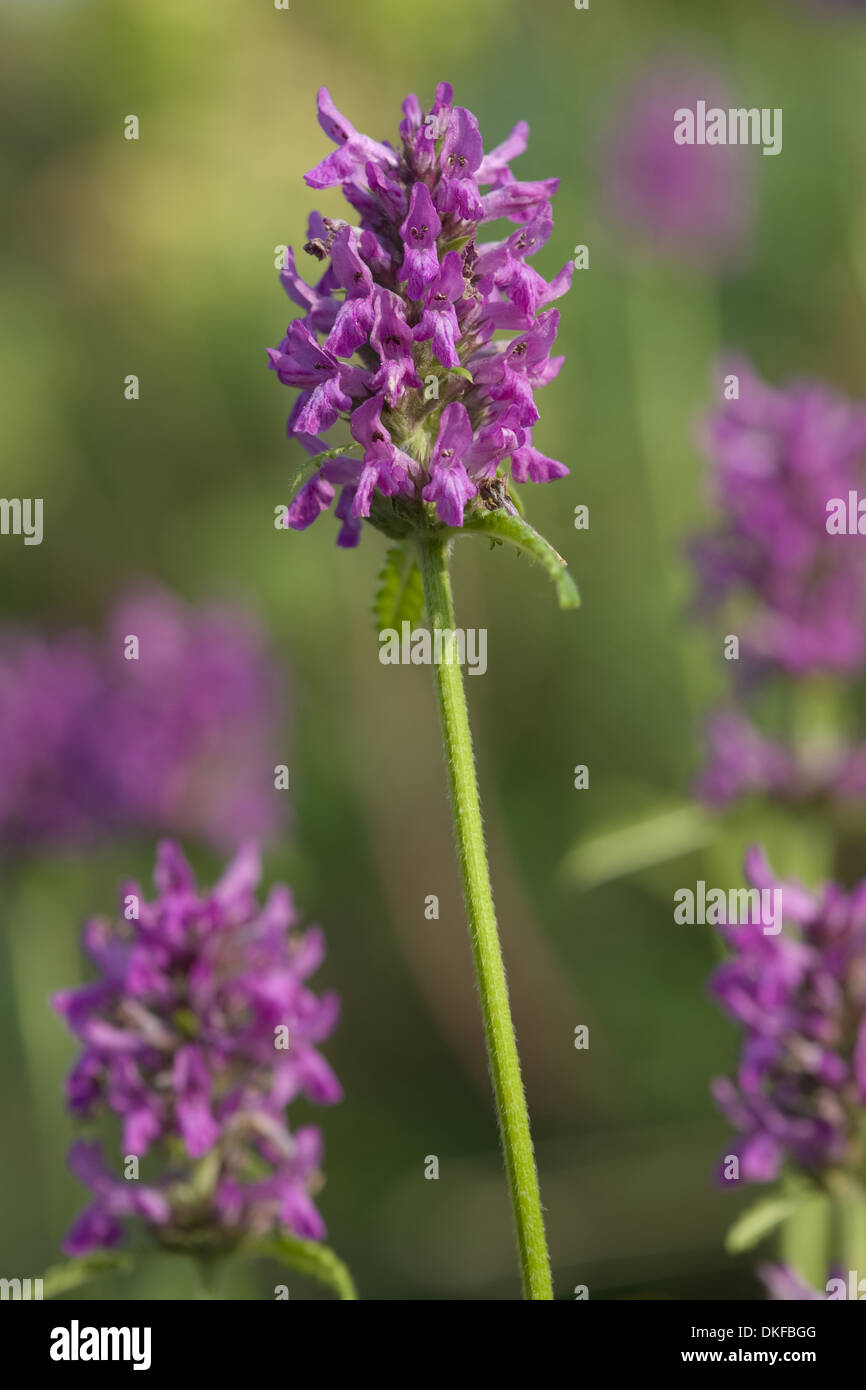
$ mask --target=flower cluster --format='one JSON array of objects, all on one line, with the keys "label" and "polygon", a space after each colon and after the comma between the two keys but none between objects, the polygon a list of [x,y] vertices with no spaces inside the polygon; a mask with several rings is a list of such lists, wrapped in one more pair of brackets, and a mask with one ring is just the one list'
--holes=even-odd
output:
[{"label": "flower cluster", "polygon": [[[860,535],[836,534],[827,525],[836,498],[848,506],[849,494],[866,484],[866,406],[845,401],[820,384],[805,383],[778,390],[763,384],[746,363],[732,362],[724,368],[724,379],[737,378],[739,398],[725,401],[706,426],[705,443],[713,465],[713,499],[721,511],[720,525],[692,547],[700,584],[699,607],[707,612],[728,604],[740,645],[741,690],[755,696],[772,682],[784,684],[789,708],[814,679],[846,681],[866,668],[866,552]],[[779,799],[863,799],[864,748],[821,735],[808,746],[765,735],[740,709],[713,719],[709,727],[709,762],[700,783],[700,793],[713,804],[723,804],[744,792],[760,790]]]},{"label": "flower cluster", "polygon": [[83,1047],[67,1082],[68,1105],[75,1118],[87,1121],[107,1110],[120,1119],[122,1157],[153,1158],[158,1173],[150,1183],[113,1175],[97,1141],[76,1141],[68,1157],[71,1168],[95,1198],[74,1224],[63,1247],[71,1256],[120,1242],[125,1218],[139,1217],[165,1248],[217,1251],[281,1225],[302,1237],[321,1239],[325,1228],[310,1196],[320,1181],[321,1131],[310,1125],[288,1130],[285,1106],[301,1093],[319,1104],[341,1099],[340,1084],[316,1047],[334,1028],[339,1006],[334,993],[318,998],[303,984],[324,958],[324,937],[317,927],[295,934],[296,914],[289,888],[275,885],[262,907],[255,896],[261,868],[255,848],[243,847],[211,892],[200,894],[189,866],[176,844],[161,842],[157,854],[154,902],[145,902],[136,883],[123,886],[120,922],[92,919],[84,928],[84,948],[99,972],[95,982],[55,996],[53,1003]]},{"label": "flower cluster", "polygon": [[739,378],[739,399],[726,401],[709,423],[705,438],[713,466],[713,492],[724,518],[718,532],[701,540],[694,549],[705,605],[716,606],[735,592],[747,594],[750,605],[742,640],[746,655],[757,663],[797,676],[817,672],[851,673],[866,662],[866,552],[858,536],[827,534],[828,501],[847,496],[866,480],[866,408],[838,398],[821,385],[808,383],[777,390],[763,384],[746,363],[727,364],[724,374]]},{"label": "flower cluster", "polygon": [[750,161],[741,148],[734,146],[683,145],[675,143],[673,113],[679,108],[695,108],[697,100],[725,109],[735,105],[717,73],[689,56],[677,54],[656,59],[630,75],[627,88],[616,93],[615,114],[600,140],[599,159],[603,204],[608,217],[640,252],[663,256],[704,269],[729,265],[743,253],[751,233],[754,200]]},{"label": "flower cluster", "polygon": [[[287,294],[305,312],[291,323],[279,347],[268,351],[269,364],[284,384],[299,390],[287,430],[312,456],[329,453],[296,496],[287,515],[289,527],[304,530],[337,498],[340,546],[357,545],[363,518],[374,517],[379,498],[425,521],[425,502],[448,527],[462,527],[467,505],[482,505],[485,489],[510,460],[510,477],[517,483],[550,481],[569,471],[533,446],[532,430],[539,416],[533,393],[557,375],[564,358],[550,356],[560,317],[549,305],[568,289],[573,268],[570,262],[548,283],[528,262],[549,238],[553,227],[551,201],[559,180],[518,181],[509,163],[526,149],[528,129],[521,121],[502,144],[485,155],[476,117],[453,102],[451,86],[442,82],[428,112],[413,94],[404,101],[399,150],[361,134],[335,108],[325,87],[318,94],[319,123],[337,148],[305,176],[314,190],[339,186],[360,220],[358,226],[312,213],[305,251],[327,267],[313,287],[301,279],[290,247],[280,276]],[[331,449],[322,435],[342,420],[355,445]],[[515,226],[499,241],[480,241],[480,228],[505,218]]]},{"label": "flower cluster", "polygon": [[[267,838],[276,824],[280,800],[273,790],[273,746],[281,683],[257,626],[246,616],[224,607],[191,608],[156,588],[127,595],[112,611],[103,637],[71,632],[52,638],[25,632],[6,632],[0,639],[0,844],[13,849],[71,845],[145,828],[193,835],[232,848],[245,837]],[[137,659],[127,659],[129,637],[138,639]]]},{"label": "flower cluster", "polygon": [[728,1014],[745,1029],[736,1083],[724,1078],[714,1082],[715,1100],[741,1136],[731,1152],[739,1159],[739,1179],[766,1183],[776,1178],[786,1159],[815,1176],[832,1164],[861,1168],[865,1159],[856,1123],[866,1101],[866,879],[849,894],[829,883],[816,898],[797,885],[777,882],[762,852],[754,847],[746,856],[746,878],[757,890],[781,889],[785,929],[775,935],[765,933],[761,924],[726,925],[721,929],[734,955],[712,975],[711,990]]},{"label": "flower cluster", "polygon": [[818,729],[813,738],[802,737],[796,744],[767,736],[740,710],[731,709],[713,713],[706,726],[708,755],[697,784],[698,797],[711,805],[722,806],[743,797],[760,794],[781,801],[803,803],[825,801],[839,806],[866,801],[866,742],[849,743],[836,734],[830,736]]}]

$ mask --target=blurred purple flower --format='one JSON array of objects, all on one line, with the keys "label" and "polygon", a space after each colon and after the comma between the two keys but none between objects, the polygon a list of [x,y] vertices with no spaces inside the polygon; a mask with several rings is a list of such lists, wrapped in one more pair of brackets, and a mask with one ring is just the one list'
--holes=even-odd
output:
[{"label": "blurred purple flower", "polygon": [[765,1287],[770,1301],[826,1301],[827,1295],[816,1290],[804,1280],[789,1265],[773,1265],[765,1263],[758,1267],[757,1273]]},{"label": "blurred purple flower", "polygon": [[616,105],[617,113],[601,141],[603,204],[609,216],[638,248],[704,267],[723,267],[740,257],[749,244],[753,216],[752,152],[737,146],[677,145],[674,139],[674,112],[680,108],[695,108],[698,101],[725,109],[735,105],[717,72],[685,57],[657,60],[634,74],[620,91]]},{"label": "blurred purple flower", "polygon": [[[145,829],[192,835],[231,848],[246,836],[266,838],[275,830],[281,801],[273,786],[274,742],[280,704],[281,681],[257,625],[246,615],[225,607],[189,607],[162,590],[147,589],[124,598],[111,614],[106,635],[64,634],[52,639],[13,633],[0,635],[0,845],[19,849],[78,844]],[[124,645],[129,635],[138,638],[139,659],[125,660]]]},{"label": "blurred purple flower", "polygon": [[807,737],[790,744],[764,735],[742,712],[732,709],[713,713],[706,726],[706,759],[697,782],[696,795],[712,806],[722,807],[742,797],[764,795],[774,800],[795,803],[826,801],[838,806],[866,801],[866,743],[849,743],[838,737],[817,736],[811,744]]},{"label": "blurred purple flower", "polygon": [[831,1267],[828,1279],[823,1291],[817,1290],[808,1283],[790,1265],[765,1263],[757,1267],[757,1274],[767,1290],[769,1301],[846,1301],[851,1298],[863,1298],[856,1289],[852,1289],[851,1279],[839,1265]]},{"label": "blurred purple flower", "polygon": [[92,715],[103,695],[104,686],[91,640],[82,634],[69,633],[50,640],[33,634],[0,633],[0,848],[28,848],[36,845],[74,843],[90,837],[111,796],[92,764]]},{"label": "blurred purple flower", "polygon": [[[732,360],[719,369],[718,376],[739,379],[739,399],[723,402],[707,423],[702,434],[713,466],[711,493],[720,513],[718,524],[691,546],[699,581],[698,609],[706,613],[731,605],[731,625],[740,639],[740,696],[754,696],[770,676],[782,679],[790,711],[808,677],[829,675],[848,680],[866,665],[866,557],[860,536],[827,533],[828,504],[866,485],[866,405],[848,403],[817,383],[796,383],[780,390],[765,385],[746,362]],[[797,736],[772,737],[754,722],[745,708],[715,713],[708,724],[707,759],[698,781],[697,795],[719,807],[743,795],[760,794],[788,802],[824,801],[839,805],[866,799],[866,743],[847,740],[830,726],[809,730],[801,715]]]},{"label": "blurred purple flower", "polygon": [[231,1248],[238,1240],[282,1226],[304,1238],[321,1239],[326,1229],[311,1197],[320,1183],[321,1133],[308,1125],[291,1132],[286,1122],[285,1106],[301,1093],[320,1105],[341,1100],[341,1086],[317,1048],[338,1021],[338,1000],[332,992],[317,998],[303,983],[320,965],[326,948],[320,928],[293,933],[297,918],[289,888],[277,884],[261,907],[255,895],[261,872],[257,850],[243,846],[211,892],[202,894],[178,845],[165,841],[158,848],[155,874],[156,900],[145,902],[136,883],[124,884],[118,920],[92,919],[85,926],[82,945],[99,972],[95,982],[55,995],[53,1005],[83,1046],[67,1082],[68,1105],[74,1118],[88,1121],[107,1111],[120,1121],[120,1155],[150,1158],[156,1176],[146,1183],[110,1172],[98,1142],[75,1142],[68,1157],[71,1169],[93,1193],[94,1201],[76,1220],[63,1245],[69,1256],[116,1244],[124,1237],[123,1220],[139,1217],[164,1247],[201,1252]]},{"label": "blurred purple flower", "polygon": [[706,731],[707,757],[696,786],[696,793],[700,799],[714,806],[723,806],[743,796],[759,793],[780,797],[792,793],[796,775],[796,763],[792,754],[779,742],[766,737],[740,712],[731,710],[715,713],[708,722]]},{"label": "blurred purple flower", "polygon": [[[112,611],[104,661],[109,688],[99,742],[101,751],[110,754],[105,775],[113,780],[119,804],[130,821],[183,835],[192,835],[231,849],[246,837],[265,839],[274,832],[281,802],[273,783],[275,729],[279,715],[281,682],[259,625],[247,614],[222,606],[187,607],[165,591],[149,590],[129,596]],[[123,640],[128,633],[138,635],[141,657],[136,663],[123,658]]]},{"label": "blurred purple flower", "polygon": [[[312,456],[330,449],[320,434],[342,419],[360,448],[323,462],[292,502],[286,522],[302,531],[333,503],[338,486],[339,545],[356,546],[363,523],[386,497],[409,525],[424,517],[425,502],[446,526],[461,527],[468,508],[481,506],[478,483],[502,472],[510,459],[514,479],[547,482],[569,471],[534,448],[530,429],[539,417],[533,394],[557,375],[564,358],[550,356],[560,315],[547,306],[569,288],[573,266],[569,261],[549,284],[525,261],[551,234],[551,201],[559,180],[518,182],[508,166],[526,148],[528,127],[520,121],[505,142],[485,156],[476,117],[453,102],[451,85],[442,82],[427,113],[412,94],[404,101],[400,151],[362,135],[336,109],[325,87],[318,93],[319,123],[337,148],[305,177],[310,188],[338,187],[361,218],[359,227],[312,213],[305,251],[330,265],[313,289],[298,278],[292,251],[280,278],[292,300],[305,310],[305,319],[292,322],[278,348],[268,350],[269,364],[282,382],[301,392],[289,420],[289,431]],[[519,227],[502,241],[479,242],[481,225],[507,217]],[[498,329],[518,336],[493,341]]]},{"label": "blurred purple flower", "polygon": [[781,390],[766,386],[745,362],[730,362],[722,373],[739,377],[739,400],[725,401],[708,423],[704,437],[713,468],[712,491],[722,514],[720,526],[693,546],[703,607],[712,609],[734,596],[748,599],[747,614],[737,630],[741,635],[741,654],[757,664],[797,675],[826,671],[849,674],[866,662],[866,548],[859,536],[831,535],[826,531],[827,503],[866,483],[866,406],[846,402],[818,383],[800,383]]},{"label": "blurred purple flower", "polygon": [[[739,1159],[739,1180],[765,1182],[775,1179],[786,1159],[812,1175],[831,1165],[863,1162],[857,1123],[866,1102],[866,879],[848,894],[831,882],[814,898],[797,884],[776,881],[762,851],[754,846],[746,855],[746,879],[754,889],[781,889],[784,927],[778,934],[766,933],[760,922],[720,927],[734,955],[711,976],[711,991],[727,1013],[745,1029],[736,1083],[722,1077],[713,1084],[714,1099],[741,1136],[729,1151]],[[722,1181],[732,1183],[738,1179],[722,1173]]]}]

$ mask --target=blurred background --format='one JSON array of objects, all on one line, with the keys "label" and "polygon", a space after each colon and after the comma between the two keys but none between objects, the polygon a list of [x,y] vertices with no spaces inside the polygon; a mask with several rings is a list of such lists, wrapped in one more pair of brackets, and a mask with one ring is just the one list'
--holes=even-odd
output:
[{"label": "blurred background", "polygon": [[[255,616],[283,683],[266,759],[290,766],[289,811],[266,853],[266,881],[289,880],[306,915],[326,928],[330,955],[316,983],[341,990],[343,1021],[327,1049],[347,1099],[324,1113],[298,1102],[291,1116],[324,1125],[326,1186],[319,1199],[333,1245],[352,1268],[364,1298],[464,1299],[517,1297],[511,1234],[456,870],[429,671],[380,665],[369,607],[385,541],[368,527],[358,552],[338,551],[330,517],[303,535],[273,529],[296,459],[284,431],[291,396],[264,367],[294,313],[274,271],[276,247],[303,242],[309,208],[341,216],[339,193],[312,194],[302,177],[331,148],[315,121],[315,91],[323,83],[359,130],[393,141],[407,91],[428,104],[440,79],[478,116],[488,149],[524,117],[532,130],[519,178],[561,177],[554,233],[536,264],[548,278],[585,243],[591,260],[561,304],[564,371],[543,394],[535,444],[572,468],[563,483],[524,491],[530,518],[567,558],[584,595],[579,612],[560,614],[542,576],[522,559],[468,538],[456,548],[458,623],[488,629],[489,672],[468,682],[492,863],[560,1298],[586,1283],[592,1298],[762,1298],[749,1258],[731,1260],[721,1242],[743,1199],[718,1190],[711,1175],[729,1130],[710,1102],[709,1079],[731,1069],[737,1039],[705,991],[717,951],[709,929],[672,924],[672,892],[698,878],[733,884],[748,839],[768,842],[779,866],[813,878],[809,822],[750,807],[716,825],[689,809],[702,714],[726,687],[720,635],[691,621],[687,541],[709,518],[697,424],[712,402],[712,366],[721,349],[742,350],[769,381],[814,374],[854,397],[866,396],[866,160],[862,113],[866,35],[857,7],[764,0],[650,0],[577,12],[569,0],[445,0],[421,6],[246,0],[1,0],[2,222],[0,361],[3,496],[44,497],[44,543],[0,537],[0,622],[44,634],[102,631],[129,586],[156,585],[188,604],[233,603]],[[4,846],[0,1004],[0,1273],[35,1276],[56,1260],[62,1233],[87,1196],[64,1168],[71,1131],[60,1090],[75,1049],[45,1002],[50,991],[85,979],[77,937],[84,916],[113,909],[122,877],[149,878],[155,838],[117,824],[78,848]],[[738,148],[679,187],[654,143],[660,92],[667,124],[674,90],[785,111],[782,155]],[[93,1298],[188,1298],[194,1283],[184,1263],[166,1258],[83,1291]],[[249,1265],[232,1276],[236,1297],[271,1297],[275,1270]],[[192,831],[184,843],[206,882],[221,857]],[[589,790],[573,789],[574,765],[589,765]],[[140,140],[122,138],[126,115],[139,116]],[[425,1156],[439,1156],[440,1180],[424,1180]],[[589,530],[573,529],[576,505],[590,507]],[[126,375],[140,377],[140,399],[124,399]],[[426,895],[439,895],[439,921],[425,920]],[[589,1026],[589,1050],[574,1049],[577,1025]]]}]

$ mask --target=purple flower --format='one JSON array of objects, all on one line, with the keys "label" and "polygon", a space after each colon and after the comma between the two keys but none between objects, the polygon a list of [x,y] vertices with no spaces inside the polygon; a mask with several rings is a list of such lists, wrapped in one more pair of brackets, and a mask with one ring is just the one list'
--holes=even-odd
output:
[{"label": "purple flower", "polygon": [[[517,181],[509,163],[526,149],[528,127],[521,121],[504,142],[485,156],[476,117],[453,103],[452,87],[443,82],[427,112],[413,94],[404,101],[400,150],[363,136],[336,110],[326,89],[319,91],[319,124],[338,147],[306,177],[312,188],[339,186],[361,220],[358,226],[313,214],[305,251],[329,265],[313,287],[300,282],[291,250],[281,277],[288,294],[303,312],[268,358],[280,381],[301,393],[289,419],[289,433],[313,456],[334,452],[324,433],[347,423],[365,455],[324,459],[289,507],[288,526],[303,530],[336,500],[340,545],[356,545],[363,517],[381,523],[376,497],[387,499],[403,530],[437,524],[461,527],[468,508],[482,507],[477,483],[510,473],[515,481],[547,482],[568,473],[565,466],[534,448],[530,430],[540,417],[534,394],[555,377],[564,359],[551,356],[559,315],[548,306],[569,288],[573,267],[569,261],[549,283],[527,262],[553,233],[551,202],[559,180]],[[510,218],[518,228],[499,241],[480,241],[480,227],[497,218]],[[501,506],[514,508],[504,489]]]},{"label": "purple flower", "polygon": [[75,1221],[63,1248],[73,1256],[123,1239],[123,1219],[141,1218],[163,1247],[192,1250],[229,1248],[246,1235],[260,1235],[281,1224],[302,1237],[322,1238],[325,1228],[311,1197],[320,1181],[321,1134],[314,1126],[289,1130],[285,1106],[301,1092],[318,1105],[341,1100],[340,1084],[317,1048],[337,1023],[338,1001],[332,992],[318,999],[304,984],[324,957],[324,938],[318,927],[299,934],[292,897],[287,887],[275,886],[262,907],[255,896],[261,872],[258,853],[250,844],[240,850],[212,891],[202,894],[178,845],[164,841],[158,848],[154,879],[158,897],[148,903],[135,883],[124,884],[118,920],[94,919],[84,927],[84,948],[98,971],[96,982],[56,995],[52,1001],[83,1049],[67,1081],[68,1104],[74,1118],[88,1122],[109,1111],[120,1122],[120,1155],[148,1159],[159,1176],[146,1184],[110,1173],[98,1142],[73,1144],[69,1165],[94,1196],[93,1204]]},{"label": "purple flower", "polygon": [[333,425],[342,411],[351,410],[353,394],[359,394],[368,374],[342,364],[332,352],[321,347],[306,323],[296,320],[290,326],[278,349],[269,351],[270,365],[284,384],[305,388],[302,403],[294,428],[300,433],[315,435]]},{"label": "purple flower", "polygon": [[339,309],[324,348],[337,356],[351,356],[367,339],[374,323],[375,309],[372,273],[360,255],[354,229],[344,226],[334,239],[332,246],[332,267],[335,279],[346,292],[344,303]]},{"label": "purple flower", "polygon": [[440,158],[441,178],[437,188],[437,206],[442,213],[455,215],[465,222],[477,222],[484,216],[484,210],[475,176],[483,160],[483,146],[477,120],[466,108],[455,107],[452,111],[443,142]]},{"label": "purple flower", "polygon": [[[827,676],[848,681],[866,665],[866,559],[860,534],[835,534],[828,522],[841,505],[845,511],[866,480],[866,406],[845,401],[818,383],[799,383],[779,390],[765,385],[745,362],[730,361],[718,375],[738,382],[738,399],[724,401],[704,427],[703,438],[713,466],[711,490],[720,518],[691,546],[699,581],[698,609],[707,615],[721,609],[740,641],[740,708],[714,715],[709,724],[707,760],[698,782],[698,796],[719,807],[741,796],[760,793],[783,802],[841,805],[866,799],[866,745],[839,733],[839,719],[809,705],[808,717],[803,716],[801,700],[815,700],[805,682],[821,677],[826,702],[830,689]],[[762,723],[775,707],[776,725],[764,730]],[[776,699],[773,706],[763,696],[771,681]]]},{"label": "purple flower", "polygon": [[651,63],[630,77],[627,87],[618,94],[615,116],[602,140],[600,153],[604,203],[609,216],[638,247],[703,266],[724,266],[741,255],[749,239],[753,207],[750,151],[737,146],[684,145],[674,142],[675,111],[684,107],[694,110],[699,99],[709,108],[737,106],[716,73],[688,59],[670,59]]},{"label": "purple flower", "polygon": [[77,1141],[71,1148],[68,1158],[69,1169],[95,1196],[94,1203],[77,1217],[63,1244],[64,1252],[71,1256],[86,1255],[94,1249],[116,1246],[123,1238],[124,1230],[121,1221],[138,1216],[153,1227],[165,1226],[170,1220],[170,1206],[164,1194],[152,1187],[115,1177],[107,1168],[98,1142]]},{"label": "purple flower", "polygon": [[382,420],[385,398],[382,394],[369,398],[353,412],[350,423],[352,435],[364,448],[364,462],[352,505],[352,515],[360,517],[369,515],[371,497],[376,488],[388,497],[411,487],[410,480],[417,467],[411,458],[393,445],[390,435]]},{"label": "purple flower", "polygon": [[456,344],[460,334],[460,329],[454,305],[464,294],[464,282],[461,257],[455,250],[446,254],[437,273],[424,292],[422,317],[412,333],[416,342],[431,339],[433,350],[441,365],[452,368],[460,365]]},{"label": "purple flower", "polygon": [[104,694],[100,666],[89,637],[71,632],[49,640],[35,633],[6,631],[0,635],[0,843],[5,850],[84,841],[92,836],[106,804],[113,809],[114,799],[93,762],[90,717]]},{"label": "purple flower", "polygon": [[721,524],[694,547],[703,607],[713,609],[731,597],[746,598],[749,606],[740,631],[743,654],[756,664],[798,675],[820,672],[852,673],[866,662],[866,551],[859,536],[827,534],[828,504],[866,482],[866,407],[838,398],[820,384],[803,383],[776,390],[762,383],[745,362],[726,363],[723,374],[739,378],[739,399],[724,402],[706,426],[705,440],[713,468],[713,492],[722,514]]},{"label": "purple flower", "polygon": [[495,327],[505,329],[530,329],[538,310],[554,299],[559,297],[570,287],[574,266],[570,261],[549,284],[525,260],[546,243],[553,229],[552,209],[545,203],[538,215],[501,243],[489,243],[480,247],[475,269],[479,279],[479,288],[488,294],[501,289],[506,297],[491,308],[489,316]]},{"label": "purple flower", "polygon": [[[0,847],[17,849],[79,844],[162,827],[231,848],[246,836],[266,837],[274,832],[282,805],[273,788],[273,767],[279,759],[275,736],[282,684],[258,627],[248,616],[226,607],[189,607],[156,587],[127,594],[114,609],[103,637],[69,632],[52,639],[8,631],[0,636]],[[127,659],[129,638],[138,641],[137,659]]]},{"label": "purple flower", "polygon": [[[713,975],[710,989],[725,1011],[745,1030],[736,1082],[721,1077],[713,1085],[715,1100],[740,1136],[728,1152],[739,1159],[739,1180],[767,1182],[776,1178],[785,1160],[816,1176],[827,1167],[858,1161],[857,1113],[866,1102],[866,879],[848,894],[832,883],[814,898],[797,884],[776,881],[762,851],[753,847],[746,856],[746,876],[753,889],[781,892],[784,930],[768,933],[755,913],[752,921],[720,928],[733,954]],[[722,1180],[730,1184],[738,1179],[725,1169]]]},{"label": "purple flower", "polygon": [[[105,777],[112,777],[125,816],[136,825],[200,837],[222,848],[233,849],[245,837],[270,838],[281,817],[280,793],[274,791],[274,764],[283,761],[275,735],[283,683],[268,652],[263,631],[251,615],[224,605],[187,606],[163,590],[147,589],[126,596],[111,613],[108,645],[102,657],[110,688],[96,729]],[[139,661],[127,661],[122,654],[125,635],[135,633],[139,642]]]},{"label": "purple flower", "polygon": [[466,407],[456,402],[447,406],[442,414],[439,432],[435,443],[430,471],[431,479],[422,493],[425,501],[436,502],[439,516],[447,525],[461,526],[465,504],[476,494],[477,488],[466,472],[464,460],[472,441],[472,428]]},{"label": "purple flower", "polygon": [[767,1290],[769,1301],[817,1301],[826,1300],[827,1295],[814,1289],[789,1266],[764,1263],[758,1267],[758,1275]]},{"label": "purple flower", "polygon": [[707,757],[695,790],[700,799],[714,806],[723,806],[743,796],[759,793],[781,798],[794,794],[798,773],[795,756],[781,742],[765,737],[739,710],[716,712],[708,722],[706,733]]},{"label": "purple flower", "polygon": [[796,743],[768,737],[742,712],[732,709],[715,713],[708,722],[706,733],[706,759],[696,786],[697,797],[713,806],[723,807],[742,797],[760,794],[790,804],[823,802],[838,806],[866,801],[866,744],[849,742],[826,731],[816,730],[814,737],[801,736]]},{"label": "purple flower", "polygon": [[395,293],[379,289],[376,295],[376,311],[370,337],[370,344],[378,355],[381,365],[370,381],[370,389],[375,392],[384,392],[388,405],[396,407],[408,388],[421,389],[422,383],[415,368],[412,330],[403,316],[401,302]]},{"label": "purple flower", "polygon": [[354,127],[335,107],[326,88],[321,88],[318,95],[319,124],[327,136],[339,147],[304,177],[310,187],[320,189],[356,181],[362,183],[367,163],[377,164],[386,169],[397,165],[397,156],[391,148],[357,132]]},{"label": "purple flower", "polygon": [[541,212],[558,190],[559,180],[555,178],[528,182],[502,181],[492,191],[485,195],[482,201],[484,222],[504,217],[517,221],[530,221]]},{"label": "purple flower", "polygon": [[419,299],[426,285],[437,275],[439,264],[436,244],[443,228],[430,197],[427,187],[422,183],[415,183],[412,188],[408,214],[400,230],[404,256],[398,275],[399,280],[407,280],[407,293],[410,299]]}]

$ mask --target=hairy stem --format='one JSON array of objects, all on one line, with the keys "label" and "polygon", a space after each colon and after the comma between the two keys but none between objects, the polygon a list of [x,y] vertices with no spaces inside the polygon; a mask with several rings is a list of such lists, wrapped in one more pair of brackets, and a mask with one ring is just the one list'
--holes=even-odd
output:
[{"label": "hairy stem", "polygon": [[[514,1218],[525,1299],[552,1300],[553,1291],[535,1159],[489,875],[465,690],[460,666],[447,658],[434,666],[463,890],[481,1004],[486,1043]],[[419,539],[420,563],[430,630],[454,631],[455,625],[448,564],[448,541],[434,533]]]}]

